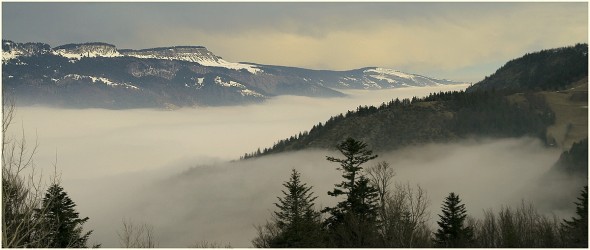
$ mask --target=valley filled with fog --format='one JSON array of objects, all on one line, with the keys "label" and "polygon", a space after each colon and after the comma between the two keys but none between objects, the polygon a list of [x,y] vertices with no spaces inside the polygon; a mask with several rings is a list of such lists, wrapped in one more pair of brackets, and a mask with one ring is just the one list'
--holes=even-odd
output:
[{"label": "valley filled with fog", "polygon": [[[84,225],[85,230],[94,230],[89,243],[101,243],[103,247],[119,247],[118,232],[124,218],[152,225],[160,247],[188,247],[201,240],[212,242],[229,243],[234,247],[251,247],[250,240],[256,236],[255,226],[268,220],[292,167],[299,170],[304,181],[313,187],[318,207],[334,205],[337,201],[325,193],[343,178],[334,164],[325,160],[325,155],[338,156],[336,152],[316,150],[282,154],[235,162],[244,153],[271,146],[277,141],[307,130],[330,117],[354,109],[360,105],[378,105],[396,98],[422,97],[432,92],[465,89],[466,85],[367,91],[345,91],[350,97],[321,99],[293,96],[282,96],[257,105],[225,107],[187,108],[171,111],[142,109],[122,110],[87,109],[60,109],[44,107],[18,107],[10,134],[18,137],[23,131],[30,143],[37,139],[39,146],[34,162],[45,176],[52,175],[55,162],[64,188],[75,202],[79,213],[91,219]],[[434,224],[442,201],[449,192],[459,193],[471,216],[480,216],[483,210],[508,205],[518,206],[522,200],[536,202],[541,212],[552,212],[561,217],[573,215],[573,207],[566,203],[564,208],[551,203],[560,194],[549,189],[539,191],[539,181],[559,157],[561,150],[546,148],[538,139],[526,138],[502,139],[474,138],[451,144],[431,144],[419,147],[411,147],[382,154],[369,165],[386,159],[396,170],[395,182],[423,186],[430,199],[430,217]],[[578,190],[565,180],[556,187]]]}]

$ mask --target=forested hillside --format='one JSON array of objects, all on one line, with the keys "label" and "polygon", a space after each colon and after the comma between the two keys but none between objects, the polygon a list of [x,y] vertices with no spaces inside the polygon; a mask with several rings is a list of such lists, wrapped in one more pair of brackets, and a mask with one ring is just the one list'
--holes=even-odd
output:
[{"label": "forested hillside", "polygon": [[577,44],[574,46],[545,50],[528,54],[508,62],[494,73],[471,87],[466,91],[493,90],[502,91],[506,93],[510,93],[528,91],[553,90],[562,90],[568,85],[585,77],[588,75],[588,44]]},{"label": "forested hillside", "polygon": [[371,106],[359,106],[356,111],[352,111],[332,117],[327,122],[317,124],[308,132],[304,132],[285,140],[281,140],[272,147],[245,155],[244,158],[306,148],[332,148],[343,137],[350,137],[357,138],[366,142],[373,147],[382,151],[400,148],[405,146],[422,144],[432,142],[449,142],[474,136],[498,138],[508,137],[531,136],[545,140],[545,130],[552,123],[555,117],[542,98],[533,94],[525,95],[525,101],[516,103],[511,102],[506,98],[494,92],[480,92],[470,93],[453,91],[449,92],[432,94],[427,97],[400,100],[396,99],[377,107]]},{"label": "forested hillside", "polygon": [[573,144],[571,149],[562,153],[558,161],[554,166],[554,170],[566,172],[567,174],[580,177],[586,179],[588,175],[588,138]]},{"label": "forested hillside", "polygon": [[[578,44],[571,47],[559,48],[532,53],[511,61],[499,69],[492,75],[464,91],[458,92],[434,93],[427,97],[401,100],[392,100],[377,107],[371,106],[359,106],[356,110],[334,116],[325,122],[313,126],[310,130],[277,142],[272,147],[245,154],[243,158],[309,148],[333,148],[341,138],[350,137],[356,138],[381,151],[396,149],[406,146],[423,144],[433,142],[449,142],[471,137],[485,137],[496,138],[530,136],[538,138],[550,145],[568,149],[570,144],[561,143],[564,139],[556,138],[556,127],[574,128],[572,110],[585,109],[587,105],[587,98],[578,98],[587,92],[587,83],[582,83],[587,77],[587,44]],[[578,85],[575,100],[569,97],[565,100],[553,98],[553,94],[549,90],[562,89]],[[567,134],[566,130],[567,141],[576,141],[586,137],[588,133],[580,133],[573,138]],[[547,130],[550,126],[553,126],[548,138]],[[587,122],[578,124],[587,128]],[[556,124],[556,116],[560,118]]]}]

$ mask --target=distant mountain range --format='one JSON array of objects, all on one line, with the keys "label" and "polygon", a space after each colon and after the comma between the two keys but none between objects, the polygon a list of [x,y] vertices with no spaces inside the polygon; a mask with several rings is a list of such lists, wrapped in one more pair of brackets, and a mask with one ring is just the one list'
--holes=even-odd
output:
[{"label": "distant mountain range", "polygon": [[345,95],[338,90],[347,89],[379,89],[444,85],[461,83],[449,80],[439,79],[382,68],[370,67],[345,71],[317,70],[250,63],[240,63],[228,62],[201,46],[181,46],[135,50],[125,49],[118,49],[112,44],[100,43],[69,44],[55,47],[42,43],[17,43],[7,40],[2,40],[2,74],[4,97],[13,97],[21,104],[40,104],[81,108],[90,107],[119,109],[149,107],[170,108],[190,106],[207,106],[243,104],[261,102],[272,97],[282,95],[295,95],[315,97],[335,97]]}]

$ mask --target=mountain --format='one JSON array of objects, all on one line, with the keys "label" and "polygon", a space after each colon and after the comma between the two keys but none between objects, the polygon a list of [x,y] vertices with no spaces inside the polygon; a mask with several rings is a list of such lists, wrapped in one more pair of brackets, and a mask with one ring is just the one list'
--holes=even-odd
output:
[{"label": "mountain", "polygon": [[[86,43],[82,44],[70,44],[59,46],[53,49],[53,54],[72,59],[80,59],[83,57],[115,57],[122,56],[117,50],[115,46],[110,44],[104,43]],[[75,60],[72,61],[75,62]]]},{"label": "mountain", "polygon": [[[523,60],[530,60],[530,54],[512,61],[492,76],[472,86],[468,91],[437,93],[432,93],[429,97],[389,101],[378,107],[370,106],[359,106],[356,110],[334,116],[325,122],[317,124],[309,130],[279,141],[271,147],[244,155],[243,158],[247,158],[282,152],[312,148],[333,149],[343,138],[352,137],[365,142],[376,151],[385,151],[412,145],[417,145],[434,142],[445,143],[472,137],[496,138],[529,136],[539,138],[549,146],[556,146],[566,150],[575,142],[587,137],[587,97],[588,93],[587,70],[571,70],[564,73],[558,81],[547,82],[544,88],[557,88],[568,89],[561,91],[549,91],[539,90],[539,85],[524,83],[519,78],[501,81],[495,79],[510,71],[512,75],[528,75],[533,79],[543,79],[550,72],[562,70],[563,65],[572,65],[580,62],[578,56],[568,56],[572,49],[587,59],[587,53],[583,53],[585,44],[576,46],[552,50],[555,56],[531,57],[541,61],[528,61],[528,67],[520,66],[511,68]],[[548,65],[544,71],[530,69],[539,65]],[[561,63],[545,63],[546,58],[550,58]],[[525,92],[513,93],[517,89]],[[566,51],[562,57],[557,54]]]},{"label": "mountain", "polygon": [[301,79],[305,82],[315,82],[322,86],[337,89],[383,89],[405,87],[413,87],[436,86],[460,83],[444,79],[437,79],[414,74],[410,74],[395,70],[375,67],[368,67],[354,70],[342,71],[314,70],[290,67],[253,64],[270,74],[288,76],[295,78]]},{"label": "mountain", "polygon": [[19,43],[3,40],[2,74],[4,97],[9,98],[14,97],[19,104],[29,105],[40,104],[81,108],[93,107],[114,109],[151,107],[168,108],[196,106],[232,105],[262,102],[269,98],[281,95],[297,95],[315,97],[332,97],[345,96],[338,90],[347,89],[374,89],[429,86],[460,83],[455,81],[437,79],[383,68],[371,67],[346,71],[314,70],[300,68],[246,63],[236,63],[227,61],[201,46],[176,46],[135,50],[127,49],[117,49],[115,45],[99,42],[61,45],[53,48],[47,44],[39,43]]},{"label": "mountain", "polygon": [[588,44],[577,44],[573,46],[544,50],[537,52],[527,54],[519,58],[510,61],[500,68],[493,74],[469,88],[468,91],[487,90],[491,90],[502,91],[506,93],[511,93],[527,91],[552,90],[562,90],[569,84],[588,76]]},{"label": "mountain", "polygon": [[392,150],[408,146],[430,143],[445,143],[473,137],[505,138],[526,136],[537,137],[545,141],[545,134],[547,127],[551,125],[555,119],[553,114],[545,102],[536,95],[528,95],[519,103],[514,103],[504,96],[489,92],[481,92],[469,93],[462,91],[435,93],[427,97],[399,100],[393,100],[378,107],[370,106],[359,106],[356,110],[334,116],[325,122],[314,125],[311,129],[275,143],[272,147],[251,154],[247,154],[242,158],[247,158],[282,152],[306,149],[332,149],[344,138],[351,137],[366,143],[377,152]]},{"label": "mountain", "polygon": [[576,142],[586,137],[588,129],[588,112],[587,108],[588,96],[588,44],[577,44],[573,46],[542,50],[537,52],[529,53],[508,62],[491,75],[467,89],[468,92],[481,91],[495,91],[508,96],[514,101],[521,100],[523,94],[534,93],[544,99],[555,114],[555,122],[547,128],[547,137],[549,144],[568,149]]},{"label": "mountain", "polygon": [[51,52],[51,48],[48,44],[38,43],[15,43],[11,41],[7,41],[3,40],[2,43],[2,60],[3,64],[9,61],[13,61],[18,64],[19,61],[18,58],[23,57],[30,57],[36,55],[40,55],[47,54]]}]

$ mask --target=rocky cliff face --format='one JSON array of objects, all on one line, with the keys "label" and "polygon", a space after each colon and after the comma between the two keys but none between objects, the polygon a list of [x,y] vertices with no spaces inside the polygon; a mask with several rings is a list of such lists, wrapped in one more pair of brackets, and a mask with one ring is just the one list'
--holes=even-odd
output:
[{"label": "rocky cliff face", "polygon": [[193,62],[197,62],[206,60],[209,61],[217,61],[222,59],[209,51],[204,47],[200,46],[177,46],[175,47],[151,48],[152,49],[132,50],[127,49],[119,51],[124,55],[129,56],[140,58],[151,58],[167,60],[179,60]]},{"label": "rocky cliff face", "polygon": [[35,55],[40,55],[50,53],[51,49],[50,45],[42,43],[17,43],[3,39],[2,44],[2,60],[3,64],[8,62],[8,61],[17,59],[20,57],[29,57]]},{"label": "rocky cliff face", "polygon": [[72,59],[79,59],[83,57],[117,57],[122,56],[114,45],[109,44],[105,43],[86,43],[82,44],[69,44],[56,47],[53,50],[53,54]]}]

